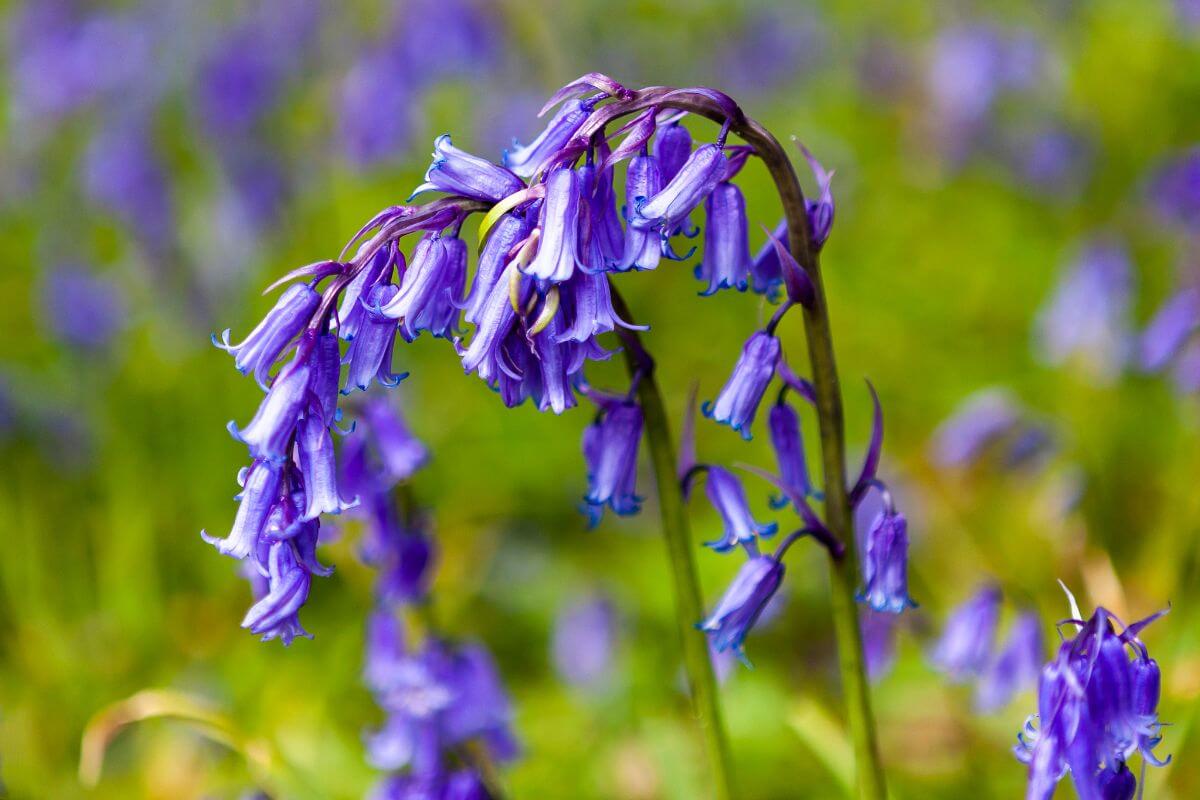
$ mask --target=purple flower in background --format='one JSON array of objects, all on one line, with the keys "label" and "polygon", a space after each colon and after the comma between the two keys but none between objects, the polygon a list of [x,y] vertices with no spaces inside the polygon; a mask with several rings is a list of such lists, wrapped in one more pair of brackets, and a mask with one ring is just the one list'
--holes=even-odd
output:
[{"label": "purple flower in background", "polygon": [[697,626],[710,637],[714,649],[718,652],[732,650],[744,663],[749,664],[745,656],[743,646],[744,639],[779,587],[784,571],[783,564],[771,556],[756,555],[748,558],[743,564],[713,612]]},{"label": "purple flower in background", "polygon": [[1200,390],[1200,341],[1193,340],[1181,352],[1172,369],[1172,380],[1177,392],[1183,394],[1193,394]]},{"label": "purple flower in background", "polygon": [[907,576],[908,545],[907,522],[904,515],[888,507],[891,503],[885,499],[885,509],[876,517],[867,534],[862,567],[864,588],[857,595],[858,600],[865,603],[875,611],[897,614],[917,605],[908,595]]},{"label": "purple flower in background", "polygon": [[1110,380],[1124,367],[1129,354],[1131,339],[1129,312],[1132,283],[1132,268],[1125,247],[1116,241],[1097,239],[1085,244],[1079,255],[1063,273],[1054,292],[1040,312],[1036,324],[1036,343],[1039,356],[1049,364],[1060,365],[1077,356],[1093,376],[1102,380]]},{"label": "purple flower in background", "polygon": [[636,492],[637,459],[643,424],[642,408],[634,402],[602,402],[596,420],[584,430],[583,449],[587,466],[589,490],[585,497],[587,513],[593,526],[598,523],[606,505],[619,515],[635,514],[640,510],[642,499]]},{"label": "purple flower in background", "polygon": [[628,210],[630,217],[629,224],[642,229],[658,229],[664,236],[680,227],[686,220],[689,214],[725,179],[728,163],[721,146],[716,144],[706,144],[694,150],[673,178],[658,192],[652,196],[636,198],[633,208]]},{"label": "purple flower in background", "polygon": [[123,296],[118,286],[107,278],[93,275],[78,265],[60,265],[49,270],[44,277],[40,291],[43,312],[40,316],[51,334],[66,345],[86,351],[104,350],[125,325],[126,308]]},{"label": "purple flower in background", "polygon": [[1178,19],[1187,27],[1193,29],[1200,28],[1200,1],[1196,0],[1174,0],[1173,6]]},{"label": "purple flower in background", "polygon": [[718,60],[721,65],[718,73],[736,89],[746,92],[768,92],[788,85],[817,67],[824,57],[825,46],[829,40],[829,31],[813,9],[799,6],[781,6],[752,11],[729,41],[730,45]]},{"label": "purple flower in background", "polygon": [[756,522],[751,514],[743,485],[737,477],[723,468],[711,465],[707,470],[705,489],[708,499],[721,516],[724,526],[722,537],[704,544],[719,552],[725,552],[740,544],[754,543],[758,537],[769,538],[777,531],[777,523],[760,524]]},{"label": "purple flower in background", "polygon": [[1148,371],[1157,371],[1166,367],[1181,351],[1190,337],[1200,328],[1200,288],[1187,287],[1174,294],[1157,311],[1141,335],[1139,351],[1139,366]]},{"label": "purple flower in background", "polygon": [[934,666],[947,675],[950,680],[958,683],[981,675],[991,658],[992,648],[1000,613],[1001,593],[998,587],[987,584],[973,597],[954,610],[946,622],[943,632],[931,656]]},{"label": "purple flower in background", "polygon": [[1003,389],[991,388],[974,393],[965,399],[956,409],[952,415],[942,422],[934,433],[930,445],[931,459],[939,466],[944,468],[965,467],[975,463],[990,446],[1013,431],[1020,421],[1020,410],[1009,392]]},{"label": "purple flower in background", "polygon": [[611,600],[605,596],[594,596],[569,604],[559,614],[555,623],[551,649],[553,664],[561,679],[572,686],[592,690],[602,689],[611,683],[617,631],[616,611]]},{"label": "purple flower in background", "polygon": [[504,29],[491,4],[477,0],[411,0],[403,5],[403,12],[398,16],[393,34],[405,54],[406,70],[416,75],[424,86],[445,78],[454,76],[473,77],[489,67],[502,51]]},{"label": "purple flower in background", "polygon": [[707,402],[702,405],[702,413],[717,422],[729,425],[747,440],[751,438],[750,428],[764,393],[773,376],[781,354],[781,345],[779,339],[763,330],[753,334],[747,341],[730,377],[714,402]]},{"label": "purple flower in background", "polygon": [[863,652],[869,679],[873,682],[879,681],[890,672],[895,660],[895,641],[898,616],[894,614],[875,611],[868,607],[863,607],[860,611],[860,625],[863,643]]},{"label": "purple flower in background", "polygon": [[407,69],[397,54],[386,48],[370,48],[361,53],[340,82],[335,100],[336,136],[340,153],[354,168],[364,171],[402,155],[415,124],[414,102],[416,93]]},{"label": "purple flower in background", "polygon": [[979,711],[985,713],[1000,709],[1008,703],[1016,692],[1035,685],[1045,657],[1040,617],[1034,612],[1024,612],[1014,621],[1004,646],[980,678],[976,687],[975,704]]},{"label": "purple flower in background", "polygon": [[113,215],[141,242],[158,255],[170,245],[174,236],[174,211],[167,173],[156,152],[147,120],[133,117],[109,120],[97,132],[87,147],[82,168],[82,179],[85,191],[91,202]]},{"label": "purple flower in background", "polygon": [[1012,143],[1009,155],[1013,171],[1023,184],[1031,187],[1039,193],[1062,198],[1076,197],[1082,190],[1086,182],[1091,161],[1091,143],[1080,135],[1065,128],[1054,126],[1018,136]]},{"label": "purple flower in background", "polygon": [[743,292],[747,287],[751,263],[748,242],[748,222],[746,217],[745,200],[739,188],[730,182],[718,184],[705,201],[706,218],[708,226],[704,244],[704,258],[696,270],[696,278],[709,282],[708,288],[701,294],[709,296],[724,288],[735,288]]},{"label": "purple flower in background", "polygon": [[528,179],[533,177],[546,160],[564,146],[586,121],[593,109],[587,101],[569,100],[563,104],[544,130],[528,145],[522,146],[513,141],[513,149],[505,151],[503,155],[503,165],[522,178]]},{"label": "purple flower in background", "polygon": [[377,482],[381,490],[386,490],[398,483],[407,480],[429,460],[428,449],[413,435],[403,417],[393,402],[383,396],[369,396],[360,408],[360,421],[363,427],[359,441],[369,442],[378,464],[372,465],[367,473],[354,482],[361,484],[364,478]]},{"label": "purple flower in background", "polygon": [[435,141],[434,160],[425,175],[425,182],[414,191],[412,197],[426,191],[439,191],[494,202],[525,188],[524,182],[510,171],[483,158],[473,155],[453,146],[449,134],[444,134]]},{"label": "purple flower in background", "polygon": [[1200,226],[1200,147],[1193,147],[1168,160],[1157,169],[1150,179],[1148,187],[1149,200],[1159,217],[1165,222],[1193,232]]}]

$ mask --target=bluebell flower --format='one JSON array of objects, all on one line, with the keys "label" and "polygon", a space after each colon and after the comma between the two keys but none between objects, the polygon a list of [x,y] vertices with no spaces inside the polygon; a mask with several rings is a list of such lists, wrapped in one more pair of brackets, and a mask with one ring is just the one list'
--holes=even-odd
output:
[{"label": "bluebell flower", "polygon": [[380,461],[379,468],[373,471],[389,487],[410,478],[415,472],[427,463],[429,456],[427,448],[411,431],[396,405],[383,397],[376,396],[368,399],[361,407],[361,420],[365,426],[365,435],[369,438]]},{"label": "bluebell flower", "polygon": [[1133,277],[1128,254],[1122,243],[1104,239],[1096,239],[1086,244],[1076,259],[1060,278],[1054,293],[1039,313],[1036,325],[1036,342],[1038,353],[1048,364],[1059,365],[1076,356],[1092,376],[1103,381],[1113,379],[1125,365],[1129,355],[1132,334],[1129,317]]},{"label": "bluebell flower", "polygon": [[480,157],[473,155],[453,146],[449,134],[444,134],[436,139],[433,154],[434,160],[425,175],[425,182],[417,188],[409,199],[427,191],[439,191],[492,202],[496,202],[524,188],[524,182],[509,170]]},{"label": "bluebell flower", "polygon": [[702,295],[709,296],[724,288],[735,288],[743,292],[747,287],[751,263],[748,240],[748,222],[746,217],[745,200],[739,188],[732,183],[722,182],[715,187],[705,200],[707,228],[704,244],[703,260],[696,270],[696,277],[709,283]]},{"label": "bluebell flower", "polygon": [[771,231],[770,236],[754,257],[750,264],[750,287],[752,291],[771,297],[783,283],[782,263],[772,240],[778,241],[787,250],[789,246],[787,222],[785,218]]},{"label": "bluebell flower", "polygon": [[585,429],[583,437],[583,453],[587,465],[588,491],[584,498],[587,505],[585,509],[593,526],[598,522],[606,505],[617,515],[637,514],[640,510],[642,499],[636,492],[637,460],[643,425],[642,408],[634,402],[613,401],[602,404],[594,422]]},{"label": "bluebell flower", "polygon": [[596,595],[572,603],[563,608],[556,618],[551,647],[552,662],[560,678],[569,685],[593,691],[602,689],[612,683],[617,630],[616,611],[612,602],[606,595]]},{"label": "bluebell flower", "polygon": [[662,168],[662,179],[667,182],[671,181],[679,172],[687,161],[692,152],[692,137],[687,128],[676,120],[658,128],[653,145],[653,154]]},{"label": "bluebell flower", "polygon": [[545,329],[531,338],[530,342],[536,363],[524,369],[525,376],[531,376],[534,367],[537,371],[537,383],[529,386],[529,393],[536,401],[540,411],[550,411],[559,415],[576,404],[572,383],[572,377],[582,365],[575,363],[573,343],[563,341],[565,331],[561,315],[555,315]]},{"label": "bluebell flower", "polygon": [[86,149],[82,169],[83,187],[88,198],[98,207],[115,215],[124,227],[155,256],[162,256],[175,241],[175,214],[167,171],[155,148],[148,120],[135,116],[108,120],[99,129]]},{"label": "bluebell flower", "polygon": [[[658,265],[662,250],[659,235],[653,231],[628,224],[625,230],[622,257],[615,267],[618,271],[654,269]],[[626,214],[632,215],[640,198],[655,196],[661,189],[663,179],[659,162],[655,156],[636,156],[631,160],[626,172]]]},{"label": "bluebell flower", "polygon": [[1097,782],[1100,790],[1099,800],[1134,800],[1137,788],[1137,784],[1135,776],[1126,763],[1121,762],[1117,770],[1105,769],[1101,771]]},{"label": "bluebell flower", "polygon": [[1142,368],[1148,371],[1157,371],[1166,367],[1183,349],[1188,340],[1200,327],[1200,290],[1195,287],[1187,287],[1175,293],[1157,311],[1141,335],[1139,363]]},{"label": "bluebell flower", "polygon": [[863,606],[860,611],[859,617],[863,646],[863,655],[869,679],[873,682],[879,681],[889,673],[894,663],[896,631],[898,616],[894,614],[875,611],[869,607]]},{"label": "bluebell flower", "polygon": [[238,497],[240,504],[230,534],[224,539],[210,538],[203,530],[201,536],[222,553],[237,559],[244,559],[254,552],[272,509],[279,498],[283,465],[277,462],[261,459],[255,461],[240,477],[242,491]]},{"label": "bluebell flower", "polygon": [[511,212],[502,216],[492,228],[477,260],[476,270],[469,293],[464,303],[464,318],[469,324],[477,325],[481,323],[489,295],[514,255],[512,251],[529,236],[530,223],[524,216]]},{"label": "bluebell flower", "polygon": [[397,321],[383,314],[381,309],[394,299],[399,290],[394,284],[378,284],[372,287],[362,302],[366,307],[366,313],[359,321],[357,333],[346,352],[346,362],[349,366],[347,373],[345,389],[341,390],[343,394],[348,394],[356,388],[365,391],[376,380],[385,387],[395,387],[408,373],[394,374],[392,370],[393,351],[397,330]]},{"label": "bluebell flower", "polygon": [[398,271],[402,277],[406,270],[404,255],[395,242],[388,246],[380,248],[375,254],[355,275],[342,292],[342,297],[337,316],[339,337],[347,341],[353,341],[370,309],[366,301],[373,287],[383,284],[390,284],[394,273]]},{"label": "bluebell flower", "polygon": [[301,413],[307,401],[313,370],[308,354],[301,351],[278,375],[251,421],[243,430],[232,421],[227,427],[234,438],[246,444],[254,458],[281,461],[289,457],[291,440]]},{"label": "bluebell flower", "polygon": [[975,705],[978,710],[985,713],[1000,709],[1010,701],[1015,693],[1036,684],[1045,656],[1040,617],[1034,612],[1024,612],[1014,621],[1005,644],[997,656],[988,666],[976,686]]},{"label": "bluebell flower", "polygon": [[302,519],[311,520],[325,513],[336,514],[356,504],[357,500],[346,501],[338,494],[337,469],[332,438],[326,423],[321,417],[309,414],[301,420],[297,429],[296,446],[299,464],[302,473],[306,502]]},{"label": "bluebell flower", "polygon": [[40,289],[42,317],[51,334],[69,346],[87,351],[101,351],[107,348],[123,327],[126,311],[123,295],[116,283],[102,276],[91,274],[84,268],[73,265],[59,265],[47,271]]},{"label": "bluebell flower", "polygon": [[652,196],[637,198],[630,216],[630,224],[638,228],[656,229],[665,235],[679,227],[692,211],[725,179],[728,161],[721,146],[717,144],[706,144],[694,150],[677,174],[658,192]]},{"label": "bluebell flower", "polygon": [[818,186],[818,194],[816,198],[806,198],[806,213],[812,245],[816,250],[820,250],[830,235],[835,214],[835,205],[831,187],[833,172],[825,170],[816,158],[803,144],[798,144],[808,163]]},{"label": "bluebell flower", "polygon": [[1195,231],[1200,224],[1200,172],[1200,147],[1193,147],[1171,157],[1156,169],[1149,181],[1147,191],[1151,203],[1159,218],[1186,231]]},{"label": "bluebell flower", "polygon": [[749,440],[752,435],[750,429],[764,393],[774,375],[781,353],[781,345],[778,338],[764,331],[758,331],[747,340],[731,375],[715,401],[703,403],[701,411],[704,415],[719,423],[730,425],[734,431],[740,432],[743,438]]},{"label": "bluebell flower", "polygon": [[751,514],[743,485],[737,477],[723,468],[711,465],[707,470],[705,486],[706,496],[722,518],[724,529],[721,538],[704,543],[718,552],[725,552],[740,544],[748,544],[756,541],[757,537],[770,537],[778,530],[775,522],[763,524],[757,523]]},{"label": "bluebell flower", "polygon": [[436,545],[428,530],[428,520],[420,513],[410,513],[403,519],[387,491],[381,489],[367,501],[367,515],[365,535],[358,551],[363,562],[379,570],[374,592],[377,599],[386,604],[410,604],[423,602],[428,597],[436,555]]},{"label": "bluebell flower", "polygon": [[465,290],[467,252],[465,243],[456,237],[432,233],[423,237],[414,250],[410,264],[404,275],[399,291],[380,311],[384,315],[400,321],[400,327],[406,339],[412,341],[425,329],[437,337],[448,337],[456,323],[459,303]]},{"label": "bluebell flower", "polygon": [[1012,432],[1020,423],[1020,410],[1010,393],[1005,390],[992,388],[980,391],[969,396],[956,408],[952,415],[942,422],[935,431],[930,444],[931,459],[939,466],[945,468],[970,466],[992,445]]},{"label": "bluebell flower", "polygon": [[560,287],[561,294],[559,314],[565,314],[570,325],[560,337],[560,341],[572,341],[582,344],[592,341],[598,335],[612,331],[618,326],[629,329],[645,330],[644,326],[633,326],[618,317],[612,305],[611,291],[608,279],[604,273],[586,273],[581,270]]},{"label": "bluebell flower", "polygon": [[[520,378],[512,366],[513,351],[506,350],[506,344],[514,330],[517,317],[512,305],[508,278],[503,276],[493,284],[477,317],[476,329],[468,347],[459,349],[465,373],[476,372],[489,386],[497,387],[503,377]],[[515,266],[508,269],[515,271]]]},{"label": "bluebell flower", "polygon": [[570,168],[562,168],[552,171],[546,180],[546,196],[542,206],[538,223],[539,236],[537,252],[533,259],[524,270],[526,274],[544,281],[559,283],[567,280],[573,273],[579,258],[579,229],[581,205],[581,187],[578,174]]},{"label": "bluebell flower", "polygon": [[[771,407],[768,417],[768,427],[772,448],[775,454],[779,475],[783,483],[800,496],[810,496],[813,490],[808,471],[804,449],[799,416],[793,407],[783,399]],[[773,506],[777,508],[787,504],[787,498],[781,498],[772,502]]]},{"label": "bluebell flower", "polygon": [[740,569],[713,612],[697,626],[710,637],[714,649],[718,652],[732,650],[743,662],[748,664],[744,652],[743,641],[779,587],[784,573],[784,565],[772,556],[757,555],[749,557]]},{"label": "bluebell flower", "polygon": [[[614,169],[601,167],[595,174],[592,190],[585,195],[590,223],[590,235],[596,239],[607,268],[621,261],[624,253],[624,240],[625,234],[617,211],[616,196],[614,184]],[[609,148],[606,140],[602,140],[602,145],[597,148],[596,157],[600,164],[604,164],[609,154]]]},{"label": "bluebell flower", "polygon": [[980,676],[991,659],[992,648],[1000,613],[1001,593],[998,587],[987,584],[970,599],[954,610],[946,622],[941,636],[931,656],[933,664],[953,681],[957,682]]},{"label": "bluebell flower", "polygon": [[528,145],[522,146],[514,141],[512,150],[506,150],[503,156],[503,165],[519,176],[526,179],[533,177],[549,158],[562,148],[587,120],[593,108],[589,102],[574,99],[565,102],[543,131]]},{"label": "bluebell flower", "polygon": [[917,605],[908,594],[907,568],[908,548],[907,522],[903,514],[897,512],[885,502],[885,508],[875,519],[867,533],[862,564],[863,589],[857,594],[857,599],[876,611],[897,614]]},{"label": "bluebell flower", "polygon": [[242,626],[266,641],[278,638],[288,646],[296,636],[313,638],[299,623],[298,612],[307,600],[311,582],[311,574],[297,559],[290,542],[283,541],[270,544],[268,563],[268,593],[257,601],[249,610],[242,622]]},{"label": "bluebell flower", "polygon": [[336,137],[338,149],[350,165],[360,170],[369,169],[404,152],[415,123],[415,112],[418,89],[401,55],[389,47],[374,47],[366,49],[357,57],[339,83],[335,98],[334,117],[337,121]]},{"label": "bluebell flower", "polygon": [[320,296],[310,285],[299,283],[286,288],[274,307],[240,344],[232,345],[229,341],[230,329],[225,330],[220,341],[213,335],[213,344],[234,356],[236,368],[244,374],[253,373],[255,380],[265,389],[268,384],[268,374],[270,369],[287,347],[307,326],[320,301]]}]

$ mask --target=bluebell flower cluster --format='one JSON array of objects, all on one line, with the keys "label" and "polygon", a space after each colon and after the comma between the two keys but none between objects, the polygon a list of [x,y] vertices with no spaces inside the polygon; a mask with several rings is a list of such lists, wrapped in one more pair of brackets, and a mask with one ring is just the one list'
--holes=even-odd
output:
[{"label": "bluebell flower cluster", "polygon": [[1140,754],[1144,764],[1163,766],[1171,759],[1161,759],[1153,752],[1162,739],[1158,710],[1161,685],[1160,667],[1138,635],[1165,611],[1126,626],[1109,611],[1099,606],[1090,618],[1082,620],[1072,598],[1073,616],[1059,627],[1076,627],[1076,635],[1063,641],[1054,657],[1042,667],[1038,681],[1038,707],[1019,736],[1015,754],[1029,769],[1026,797],[1032,800],[1049,800],[1058,782],[1069,774],[1079,797],[1089,800],[1132,800],[1138,788],[1136,778],[1126,762],[1133,754]]}]

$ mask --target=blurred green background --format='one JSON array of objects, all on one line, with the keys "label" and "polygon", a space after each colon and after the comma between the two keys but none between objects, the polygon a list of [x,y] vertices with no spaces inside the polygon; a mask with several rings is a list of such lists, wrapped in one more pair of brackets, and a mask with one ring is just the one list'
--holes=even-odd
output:
[{"label": "blurred green background", "polygon": [[[1150,175],[1200,134],[1200,16],[1193,3],[1049,0],[1011,3],[786,3],[635,0],[205,4],[168,0],[138,4],[9,3],[4,12],[4,138],[0,165],[0,675],[0,778],[9,797],[238,797],[278,771],[300,797],[361,797],[378,777],[363,761],[362,732],[382,719],[359,677],[372,574],[355,556],[355,522],[323,549],[336,574],[316,582],[302,618],[315,640],[262,644],[237,626],[250,600],[246,582],[197,535],[229,525],[242,447],[222,430],[228,419],[247,420],[260,395],[206,339],[227,326],[240,338],[273,302],[258,292],[287,268],[333,256],[365,218],[405,198],[421,177],[434,136],[450,130],[456,144],[496,158],[508,139],[535,134],[540,100],[583,71],[604,71],[629,85],[708,84],[727,90],[782,139],[795,133],[836,173],[837,219],[823,258],[854,454],[861,451],[870,413],[862,376],[877,386],[888,416],[883,476],[896,483],[911,522],[913,595],[922,605],[900,625],[896,666],[874,686],[884,756],[895,798],[1016,798],[1025,777],[1010,748],[1035,699],[1030,691],[992,715],[974,713],[968,688],[947,685],[925,655],[948,611],[988,578],[1004,588],[1007,610],[1036,607],[1049,637],[1068,608],[1055,580],[1131,619],[1173,603],[1173,612],[1145,635],[1163,670],[1166,768],[1150,772],[1147,798],[1200,797],[1195,701],[1200,692],[1197,403],[1161,377],[1125,369],[1106,379],[1089,353],[1052,363],[1039,356],[1034,321],[1082,242],[1100,233],[1124,242],[1133,266],[1128,325],[1138,330],[1196,260],[1195,234],[1156,215]],[[508,797],[704,798],[704,760],[682,696],[667,566],[653,508],[588,532],[576,506],[585,484],[578,439],[590,415],[509,411],[436,340],[399,348],[396,363],[413,374],[398,391],[413,429],[435,454],[413,489],[433,511],[441,554],[432,611],[448,633],[488,644],[513,695],[524,756],[502,776]],[[790,559],[783,612],[747,641],[755,670],[737,668],[722,689],[743,798],[842,797],[847,764],[822,556],[798,545]],[[670,407],[680,413],[691,381],[712,398],[766,307],[756,295],[699,296],[688,266],[667,264],[621,284],[658,360]],[[930,434],[974,390],[1003,385],[1051,432],[1055,447],[1035,468],[942,470],[929,457]],[[146,688],[173,689],[225,715],[245,742],[230,750],[183,721],[149,720],[117,733],[95,787],[78,782],[80,739],[92,715]],[[610,687],[590,694],[562,684],[548,655],[555,617],[565,605],[600,590],[613,598],[621,618]],[[700,450],[707,459],[772,464],[765,434],[746,444],[727,429],[700,424]],[[753,163],[743,173],[756,247],[779,214],[765,172]],[[715,602],[738,562],[696,548],[707,602]],[[786,351],[804,364],[801,321],[790,317],[781,329]],[[692,516],[696,540],[710,538],[716,515],[698,502]],[[589,376],[601,386],[624,382],[616,363]],[[768,514],[761,485],[751,485],[756,512]]]}]

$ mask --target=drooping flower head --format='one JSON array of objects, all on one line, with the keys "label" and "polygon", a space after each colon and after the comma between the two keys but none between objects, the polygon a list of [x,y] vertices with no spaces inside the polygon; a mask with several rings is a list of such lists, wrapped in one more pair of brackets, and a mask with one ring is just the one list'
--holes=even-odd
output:
[{"label": "drooping flower head", "polygon": [[978,710],[985,713],[999,709],[1006,705],[1016,692],[1036,684],[1045,656],[1040,617],[1035,612],[1024,612],[1013,622],[1005,645],[980,678],[976,687],[975,704]]},{"label": "drooping flower head", "polygon": [[705,239],[703,260],[696,270],[696,278],[708,281],[708,287],[702,294],[706,296],[711,295],[724,288],[733,288],[743,292],[747,287],[751,264],[748,241],[748,222],[746,216],[745,201],[740,189],[731,182],[720,182],[705,199],[707,227]]},{"label": "drooping flower head", "polygon": [[635,514],[640,510],[642,499],[636,492],[637,459],[643,424],[642,408],[634,402],[613,400],[602,402],[596,419],[584,432],[583,449],[587,467],[589,490],[585,496],[586,510],[592,525],[597,524],[606,506],[619,515]]},{"label": "drooping flower head", "polygon": [[637,199],[631,213],[630,224],[638,228],[655,229],[666,235],[679,226],[687,217],[725,178],[728,162],[721,146],[716,144],[706,144],[694,150],[675,176],[655,195]]},{"label": "drooping flower head", "polygon": [[954,681],[961,681],[979,676],[990,661],[994,638],[999,619],[1001,596],[999,588],[993,585],[985,585],[970,599],[954,610],[946,622],[942,634],[932,654],[932,663]]},{"label": "drooping flower head", "polygon": [[721,467],[709,466],[706,471],[705,492],[709,500],[721,517],[724,525],[723,534],[719,539],[704,543],[718,552],[725,552],[741,544],[748,544],[756,541],[758,537],[769,538],[778,530],[775,522],[762,524],[756,522],[750,511],[744,487],[738,477]]},{"label": "drooping flower head", "polygon": [[767,331],[758,331],[748,339],[730,377],[715,402],[703,404],[702,409],[704,415],[720,423],[729,425],[747,440],[751,438],[750,428],[764,393],[773,376],[781,354],[781,345],[779,339]]},{"label": "drooping flower head", "polygon": [[773,556],[758,555],[749,557],[743,564],[713,612],[697,626],[709,636],[713,647],[718,652],[732,650],[743,662],[748,664],[743,649],[744,639],[778,589],[784,572],[784,565]]},{"label": "drooping flower head", "polygon": [[889,502],[876,518],[867,533],[862,568],[864,587],[856,597],[876,611],[897,614],[917,604],[908,596],[907,575],[907,556],[908,546],[907,523],[904,515],[889,507]]},{"label": "drooping flower head", "polygon": [[439,191],[492,202],[496,202],[524,188],[524,182],[508,169],[453,146],[449,134],[444,134],[435,141],[434,160],[425,175],[425,182],[415,190],[410,198],[426,191]]}]

